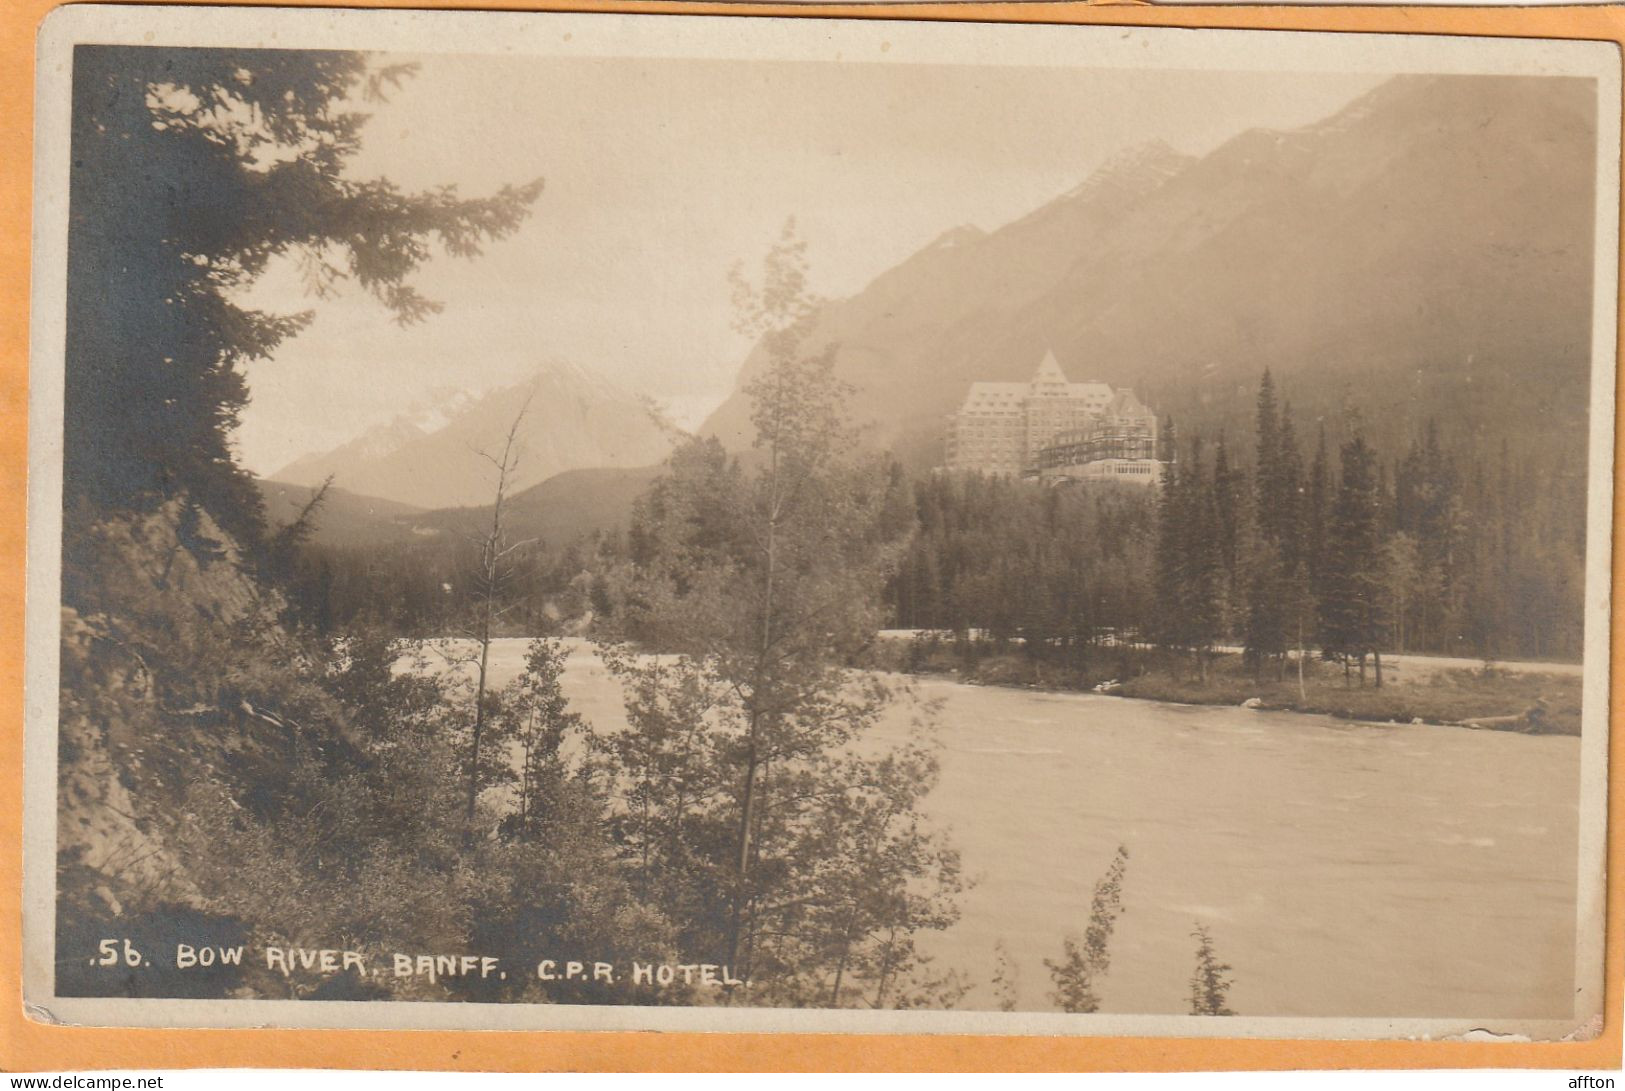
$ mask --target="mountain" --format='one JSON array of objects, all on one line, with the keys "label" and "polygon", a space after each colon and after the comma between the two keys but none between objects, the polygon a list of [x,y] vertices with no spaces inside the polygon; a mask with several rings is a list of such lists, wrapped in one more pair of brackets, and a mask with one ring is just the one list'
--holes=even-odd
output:
[{"label": "mountain", "polygon": [[[1321,123],[1290,132],[1249,130],[1198,160],[1154,144],[1125,154],[1070,192],[995,232],[958,227],[852,296],[826,305],[812,334],[813,344],[835,344],[837,374],[854,385],[873,437],[918,471],[941,461],[943,416],[956,409],[975,380],[1025,381],[1051,347],[1071,379],[1126,385],[1185,429],[1247,433],[1259,374],[1267,365],[1296,410],[1336,423],[1345,407],[1359,408],[1379,446],[1400,443],[1429,416],[1456,417],[1467,428],[1508,433],[1516,451],[1553,443],[1582,459],[1590,357],[1596,114],[1594,84],[1578,79],[1483,76],[1405,77],[1389,81]],[[701,429],[737,449],[750,441],[749,409],[741,389],[766,364],[760,346],[744,363],[738,388]]]},{"label": "mountain", "polygon": [[[509,497],[503,509],[509,540],[537,539],[551,547],[561,547],[594,532],[624,530],[634,502],[661,471],[658,465],[632,468],[597,468],[566,471]],[[431,547],[441,543],[464,544],[489,530],[492,506],[446,508],[430,511],[393,501],[356,494],[331,486],[313,522],[312,541],[325,546],[370,548],[408,542]],[[259,485],[271,526],[287,525],[298,517],[319,487],[262,479]]]},{"label": "mountain", "polygon": [[336,485],[351,492],[428,509],[482,505],[494,491],[494,469],[481,452],[498,454],[512,422],[528,398],[530,403],[518,436],[520,459],[510,492],[526,489],[565,471],[594,467],[636,467],[658,463],[669,450],[669,440],[636,395],[572,364],[549,364],[521,383],[477,395],[445,390],[430,402],[325,453],[302,457],[271,476],[278,481],[314,487],[331,475]]},{"label": "mountain", "polygon": [[[854,386],[872,438],[918,471],[940,462],[943,421],[976,380],[1026,381],[1049,348],[1071,378],[1129,386],[1155,411],[1174,417],[1181,431],[1248,437],[1259,372],[1269,366],[1301,427],[1319,416],[1335,440],[1344,409],[1358,409],[1378,450],[1395,457],[1428,417],[1439,417],[1449,435],[1484,434],[1516,460],[1538,450],[1542,466],[1583,466],[1590,357],[1596,103],[1590,82],[1565,78],[1405,76],[1391,80],[1324,121],[1292,132],[1249,131],[1196,159],[1156,143],[1124,152],[1074,189],[997,231],[957,226],[849,298],[825,305],[812,338],[836,346],[836,371]],[[559,365],[517,386],[474,397],[453,394],[319,457],[304,458],[276,476],[308,487],[329,475],[375,509],[361,512],[335,492],[318,539],[354,534],[426,538],[475,528],[489,516],[490,470],[471,449],[498,444],[529,389],[536,391],[522,437],[527,451],[510,509],[514,534],[560,544],[580,533],[621,526],[668,446],[635,397],[577,369]],[[766,363],[759,349],[744,362],[735,392],[701,428],[738,451],[748,447],[751,427],[743,387]],[[370,497],[447,510],[384,513]]]},{"label": "mountain", "polygon": [[[596,531],[608,532],[625,528],[634,503],[662,471],[659,465],[634,468],[597,468],[566,471],[515,495],[504,505],[504,523],[511,540],[535,538],[552,547],[562,546]],[[486,507],[450,509],[405,517],[399,522],[410,525],[419,536],[434,533],[464,537],[481,534],[490,527],[492,508]]]},{"label": "mountain", "polygon": [[[335,486],[329,488],[313,521],[315,540],[332,545],[372,545],[411,539],[414,535],[415,517],[423,514],[422,509],[397,502],[356,494]],[[285,526],[297,519],[319,487],[272,480],[260,480],[259,487],[270,526]]]},{"label": "mountain", "polygon": [[273,477],[278,480],[317,485],[336,467],[351,466],[383,459],[415,440],[421,439],[442,428],[477,399],[478,395],[449,387],[441,387],[430,391],[425,399],[388,422],[370,427],[351,440],[327,452],[306,454],[280,470]]}]

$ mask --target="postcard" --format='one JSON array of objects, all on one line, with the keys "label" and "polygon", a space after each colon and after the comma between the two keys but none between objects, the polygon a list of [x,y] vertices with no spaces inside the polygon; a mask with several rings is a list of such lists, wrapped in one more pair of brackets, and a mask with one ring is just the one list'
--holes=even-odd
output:
[{"label": "postcard", "polygon": [[56,11],[40,36],[29,468],[24,983],[31,1018],[85,1026],[711,1030],[1375,1039],[1587,1039],[1601,1030],[1621,58],[1608,42],[743,16],[88,7]]}]

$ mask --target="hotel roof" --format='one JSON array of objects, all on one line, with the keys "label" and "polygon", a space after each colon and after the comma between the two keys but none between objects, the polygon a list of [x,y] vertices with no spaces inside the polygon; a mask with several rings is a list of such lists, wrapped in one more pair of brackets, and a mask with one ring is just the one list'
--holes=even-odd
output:
[{"label": "hotel roof", "polygon": [[1108,384],[1099,381],[1069,382],[1052,350],[1046,352],[1031,381],[1025,382],[972,382],[963,409],[982,408],[997,404],[1015,404],[1031,396],[1060,396],[1083,399],[1104,407],[1113,400],[1114,392]]}]

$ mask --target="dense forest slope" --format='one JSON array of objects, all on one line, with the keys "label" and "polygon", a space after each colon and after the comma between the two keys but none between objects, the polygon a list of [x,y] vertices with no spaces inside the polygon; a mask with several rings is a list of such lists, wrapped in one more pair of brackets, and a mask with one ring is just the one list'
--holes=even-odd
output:
[{"label": "dense forest slope", "polygon": [[[584,536],[624,529],[635,499],[660,475],[659,465],[642,467],[577,469],[561,473],[512,496],[504,505],[504,521],[512,539],[535,539],[549,547],[561,547]],[[492,514],[491,504],[438,511],[397,518],[397,523],[408,521],[419,535],[452,532],[461,539],[488,531]]]},{"label": "dense forest slope", "polygon": [[[634,468],[596,468],[565,471],[510,496],[504,504],[504,521],[513,540],[536,540],[553,549],[595,534],[624,530],[634,501],[660,473],[657,465]],[[312,519],[312,541],[324,546],[369,548],[393,545],[451,543],[459,546],[490,529],[491,504],[443,508],[430,511],[333,487],[328,489]],[[264,479],[258,483],[272,524],[291,524],[318,492],[318,487]]]},{"label": "dense forest slope", "polygon": [[[414,536],[413,519],[423,510],[402,503],[356,494],[332,485],[320,494],[319,516],[312,520],[315,534],[323,543],[341,545],[373,545],[410,539]],[[268,521],[276,527],[293,523],[322,490],[319,485],[294,484],[272,480],[260,480],[259,488]]]}]

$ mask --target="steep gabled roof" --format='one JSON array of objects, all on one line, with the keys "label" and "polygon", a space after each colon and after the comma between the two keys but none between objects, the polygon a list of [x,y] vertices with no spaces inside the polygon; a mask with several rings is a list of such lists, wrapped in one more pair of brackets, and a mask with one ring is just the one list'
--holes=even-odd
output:
[{"label": "steep gabled roof", "polygon": [[1033,385],[1046,384],[1054,384],[1071,385],[1061,368],[1052,350],[1047,350],[1045,355],[1040,363],[1032,381]]},{"label": "steep gabled roof", "polygon": [[1109,415],[1121,417],[1154,417],[1153,413],[1137,398],[1132,389],[1124,387],[1117,390],[1106,411]]},{"label": "steep gabled roof", "polygon": [[996,408],[1015,410],[1027,397],[1042,393],[1046,397],[1056,396],[1083,399],[1097,412],[1112,402],[1114,392],[1108,384],[1099,381],[1069,382],[1052,349],[1046,351],[1031,381],[1025,382],[976,381],[972,383],[959,412]]}]

